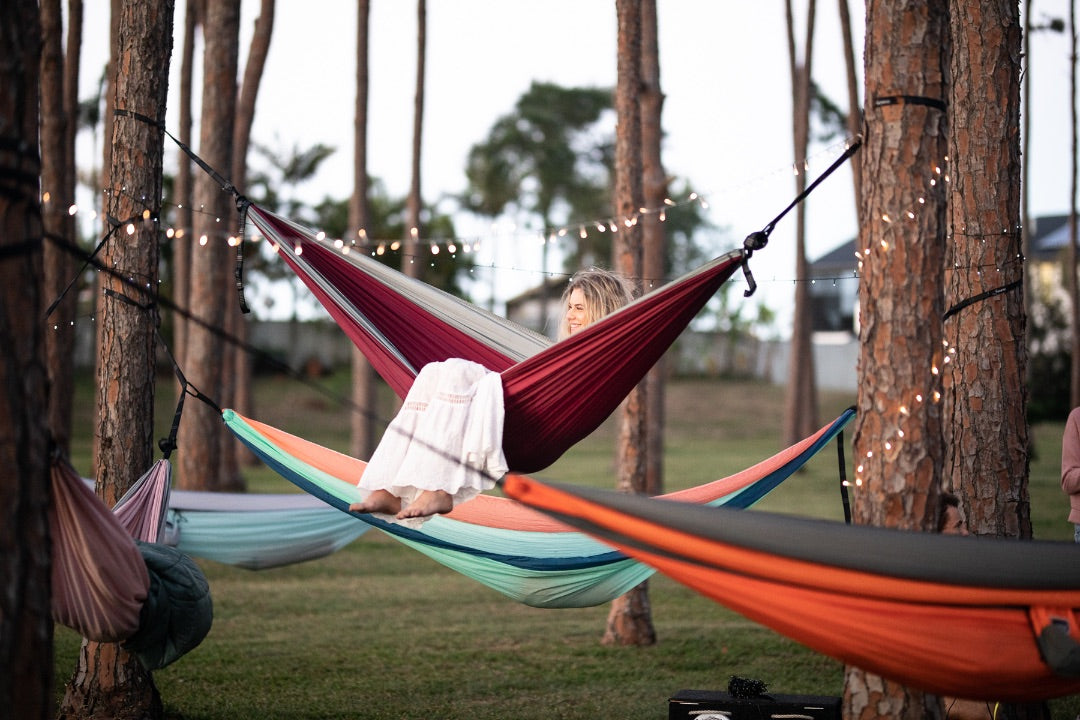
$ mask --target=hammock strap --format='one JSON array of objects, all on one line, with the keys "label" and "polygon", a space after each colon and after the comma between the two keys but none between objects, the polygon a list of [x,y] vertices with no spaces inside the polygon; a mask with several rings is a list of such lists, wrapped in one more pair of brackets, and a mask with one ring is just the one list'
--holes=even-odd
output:
[{"label": "hammock strap", "polygon": [[186,378],[174,356],[158,331],[158,336],[171,363],[175,374],[181,387],[169,435],[159,440],[158,445],[163,454],[163,458],[167,460],[171,454],[178,446],[177,442],[178,432],[186,396],[190,395],[204,402],[220,414],[222,410],[218,405],[191,384]]},{"label": "hammock strap", "polygon": [[[91,264],[98,264],[93,262],[97,256],[111,237],[124,223],[111,216],[106,214],[105,218],[111,228],[102,238],[92,252],[84,257],[84,263],[80,271],[74,274],[68,284],[47,310],[45,314],[46,319],[52,314],[60,303]],[[50,235],[47,238],[56,242],[65,239]]]},{"label": "hammock strap", "polygon": [[243,229],[246,224],[246,217],[247,209],[251,203],[235,186],[200,157],[187,145],[171,134],[166,128],[163,122],[133,111],[122,109],[115,109],[113,115],[131,117],[156,127],[169,138],[194,162],[212,178],[225,191],[230,193],[234,198],[237,210],[241,213],[241,226],[240,241],[237,246],[237,258],[234,273],[238,293],[241,312],[245,314],[251,312],[244,297],[242,276],[243,270]]},{"label": "hammock strap", "polygon": [[1022,286],[1022,279],[1018,279],[1005,285],[994,288],[965,299],[954,305],[945,312],[942,317],[943,322],[959,312],[963,309],[978,302],[997,296],[1018,288]]},{"label": "hammock strap", "polygon": [[845,523],[850,524],[852,520],[849,496],[847,484],[846,461],[844,447],[844,431],[841,429],[836,438],[840,485],[840,492],[844,511]]},{"label": "hammock strap", "polygon": [[749,261],[754,251],[762,249],[766,246],[770,235],[777,223],[791,210],[801,202],[840,166],[854,155],[861,146],[862,140],[860,135],[844,151],[823,173],[794,198],[791,203],[761,230],[749,234],[744,241],[744,248],[745,252],[742,264],[743,273],[749,287],[744,292],[744,297],[750,297],[756,291],[757,285],[749,268]]}]

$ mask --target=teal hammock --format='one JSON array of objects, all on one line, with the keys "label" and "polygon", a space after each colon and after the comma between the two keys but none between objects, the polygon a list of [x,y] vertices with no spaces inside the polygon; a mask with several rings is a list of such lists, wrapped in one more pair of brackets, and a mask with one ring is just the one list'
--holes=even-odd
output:
[{"label": "teal hammock", "polygon": [[[433,517],[415,530],[365,514],[348,513],[348,505],[363,498],[355,484],[366,463],[225,409],[223,419],[228,428],[268,466],[301,489],[355,519],[379,529],[434,560],[489,587],[518,602],[541,608],[587,607],[608,603],[649,577],[655,570],[575,530],[507,498],[484,494],[455,508],[450,514]],[[685,502],[743,508],[751,506],[804,465],[811,458],[834,439],[855,416],[851,409],[801,442],[733,476],[662,497]]]}]

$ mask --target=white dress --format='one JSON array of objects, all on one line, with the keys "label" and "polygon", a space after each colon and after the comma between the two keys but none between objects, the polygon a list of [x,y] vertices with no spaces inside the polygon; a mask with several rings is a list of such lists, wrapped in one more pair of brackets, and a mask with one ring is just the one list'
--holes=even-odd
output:
[{"label": "white dress", "polygon": [[[453,496],[455,506],[494,486],[496,480],[508,471],[502,448],[504,410],[501,375],[473,362],[457,358],[424,366],[413,383],[398,414],[389,425],[357,485],[363,491],[384,489],[401,499],[404,508],[424,490],[442,490]],[[417,528],[420,522],[397,521],[392,515],[375,515]]]}]

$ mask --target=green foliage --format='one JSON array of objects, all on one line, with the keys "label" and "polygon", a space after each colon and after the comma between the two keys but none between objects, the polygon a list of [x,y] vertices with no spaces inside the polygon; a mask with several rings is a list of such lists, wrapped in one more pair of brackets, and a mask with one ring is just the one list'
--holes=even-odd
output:
[{"label": "green foliage", "polygon": [[[516,104],[514,111],[497,119],[486,140],[473,146],[469,153],[466,170],[469,186],[462,200],[466,208],[480,215],[495,217],[511,209],[540,216],[546,228],[571,216],[597,217],[602,209],[594,204],[604,197],[602,190],[610,186],[613,152],[613,138],[599,134],[596,127],[603,113],[612,107],[611,91],[597,88],[563,88],[553,84],[534,82]],[[556,202],[564,205],[560,219],[554,215]]]}]

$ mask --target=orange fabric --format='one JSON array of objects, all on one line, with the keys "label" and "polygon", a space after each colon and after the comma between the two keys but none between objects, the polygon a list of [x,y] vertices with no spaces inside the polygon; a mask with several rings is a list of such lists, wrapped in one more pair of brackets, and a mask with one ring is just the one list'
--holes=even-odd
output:
[{"label": "orange fabric", "polygon": [[883,576],[762,553],[703,538],[643,520],[527,478],[512,478],[503,486],[507,494],[531,505],[570,517],[579,517],[600,528],[616,530],[628,542],[611,542],[617,549],[738,612],[820,652],[862,668],[932,692],[974,699],[1029,701],[1080,692],[1080,678],[1059,678],[1040,658],[1030,608],[1055,605],[1075,623],[1074,609],[1080,606],[1080,590],[1030,590],[984,587],[969,587]]},{"label": "orange fabric", "polygon": [[[447,517],[464,522],[495,528],[542,532],[566,532],[575,530],[543,513],[508,498],[489,495],[482,495],[455,507]],[[325,447],[256,420],[241,416],[251,426],[288,454],[350,485],[355,485],[366,466],[366,462]],[[795,445],[785,449],[776,455],[736,474],[701,485],[659,496],[665,499],[702,504],[718,499],[738,490],[754,480],[781,467],[805,450],[827,431],[826,427]],[[512,473],[507,478],[517,476]]]}]

